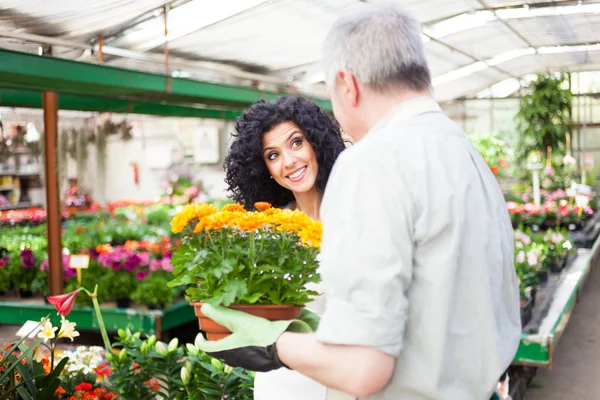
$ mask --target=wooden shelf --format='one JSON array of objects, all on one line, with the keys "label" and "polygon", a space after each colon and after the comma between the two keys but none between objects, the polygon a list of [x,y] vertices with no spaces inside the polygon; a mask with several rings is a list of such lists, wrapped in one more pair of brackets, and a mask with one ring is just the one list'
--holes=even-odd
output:
[{"label": "wooden shelf", "polygon": [[40,176],[41,172],[39,171],[35,172],[31,172],[11,171],[0,171],[0,176]]},{"label": "wooden shelf", "polygon": [[35,207],[43,207],[43,205],[41,204],[36,204],[28,202],[26,203],[19,203],[14,205],[6,206],[0,206],[0,211],[6,211],[23,209]]}]

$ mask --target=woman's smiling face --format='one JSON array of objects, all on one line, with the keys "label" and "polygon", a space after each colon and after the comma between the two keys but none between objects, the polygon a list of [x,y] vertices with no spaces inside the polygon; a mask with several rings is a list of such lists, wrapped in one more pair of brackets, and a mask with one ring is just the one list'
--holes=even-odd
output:
[{"label": "woman's smiling face", "polygon": [[314,189],[319,167],[315,152],[312,146],[306,139],[302,131],[292,122],[282,122],[263,135],[263,158],[268,169],[271,175],[279,185],[290,190],[294,193],[303,193]]}]

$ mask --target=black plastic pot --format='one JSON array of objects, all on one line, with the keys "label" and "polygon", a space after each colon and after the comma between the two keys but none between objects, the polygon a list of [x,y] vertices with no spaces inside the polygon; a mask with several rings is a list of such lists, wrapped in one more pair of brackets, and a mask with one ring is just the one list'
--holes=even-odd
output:
[{"label": "black plastic pot", "polygon": [[116,304],[117,308],[130,308],[131,304],[131,299],[127,298],[118,298],[120,299],[116,299]]},{"label": "black plastic pot", "polygon": [[538,274],[537,274],[539,282],[543,285],[547,283],[548,281],[548,271],[544,269],[545,270],[538,271]]},{"label": "black plastic pot", "polygon": [[526,301],[521,304],[521,308],[520,313],[522,327],[525,327],[527,323],[531,320],[533,307],[533,298],[529,297]]},{"label": "black plastic pot", "polygon": [[33,292],[29,290],[21,290],[20,288],[19,293],[20,297],[23,298],[31,298],[33,296]]},{"label": "black plastic pot", "polygon": [[148,304],[147,306],[149,310],[160,310],[164,309],[164,303],[159,303],[161,304]]}]

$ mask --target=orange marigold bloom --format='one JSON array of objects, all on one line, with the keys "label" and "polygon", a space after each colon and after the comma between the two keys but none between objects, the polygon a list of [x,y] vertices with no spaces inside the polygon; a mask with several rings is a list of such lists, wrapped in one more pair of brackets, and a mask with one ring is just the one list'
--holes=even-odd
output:
[{"label": "orange marigold bloom", "polygon": [[256,202],[255,204],[254,202],[254,207],[259,211],[264,211],[270,209],[268,208],[272,208],[272,206],[270,203],[266,202]]},{"label": "orange marigold bloom", "polygon": [[244,207],[240,204],[228,204],[222,208],[222,211],[237,212],[244,212],[246,211]]}]

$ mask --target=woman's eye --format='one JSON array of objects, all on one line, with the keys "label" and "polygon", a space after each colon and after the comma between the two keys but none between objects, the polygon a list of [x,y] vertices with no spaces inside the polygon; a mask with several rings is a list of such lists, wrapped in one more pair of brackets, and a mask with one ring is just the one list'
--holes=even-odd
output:
[{"label": "woman's eye", "polygon": [[295,139],[292,143],[292,147],[297,147],[301,145],[302,143],[302,139]]},{"label": "woman's eye", "polygon": [[273,160],[277,157],[277,153],[271,153],[267,156],[268,160],[272,161]]}]

